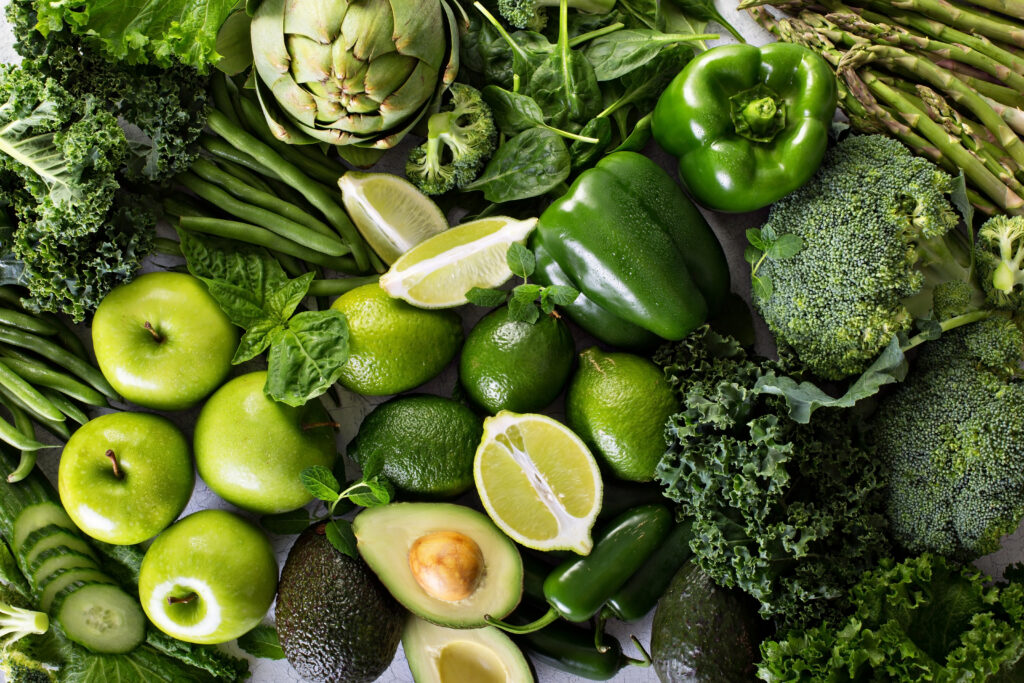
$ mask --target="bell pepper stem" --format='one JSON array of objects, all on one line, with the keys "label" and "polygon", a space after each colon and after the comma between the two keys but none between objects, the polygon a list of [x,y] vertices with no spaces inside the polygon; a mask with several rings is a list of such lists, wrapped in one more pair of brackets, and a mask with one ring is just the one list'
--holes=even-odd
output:
[{"label": "bell pepper stem", "polygon": [[554,608],[550,608],[545,614],[536,620],[527,624],[519,626],[506,623],[493,618],[489,615],[485,615],[485,621],[489,624],[509,633],[522,635],[531,633],[539,630],[552,623],[558,619],[560,615]]},{"label": "bell pepper stem", "polygon": [[629,657],[624,658],[629,664],[642,667],[649,667],[652,663],[652,659],[650,654],[643,646],[635,635],[631,635],[630,637],[635,647],[640,651],[642,659],[638,659]]}]

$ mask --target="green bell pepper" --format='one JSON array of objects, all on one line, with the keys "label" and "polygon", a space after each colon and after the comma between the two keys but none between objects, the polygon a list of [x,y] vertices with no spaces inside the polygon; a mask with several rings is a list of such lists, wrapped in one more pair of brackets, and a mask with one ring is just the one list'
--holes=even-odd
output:
[{"label": "green bell pepper", "polygon": [[729,293],[729,272],[721,247],[704,218],[665,171],[642,154],[625,151],[607,155],[593,168],[581,173],[567,192],[544,211],[537,225],[537,235],[550,257],[586,299],[617,318],[669,340],[680,340],[717,311]]},{"label": "green bell pepper", "polygon": [[714,210],[742,212],[755,210],[770,204],[806,183],[822,162],[837,101],[836,77],[821,56],[802,46],[790,43],[774,43],[761,47],[738,45],[719,46],[697,56],[676,76],[657,102],[652,121],[653,136],[664,149],[679,159],[679,175],[695,200]]}]

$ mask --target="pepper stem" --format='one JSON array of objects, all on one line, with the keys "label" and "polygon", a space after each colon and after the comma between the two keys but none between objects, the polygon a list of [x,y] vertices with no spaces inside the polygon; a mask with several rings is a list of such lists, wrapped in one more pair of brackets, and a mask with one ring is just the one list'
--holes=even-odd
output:
[{"label": "pepper stem", "polygon": [[609,615],[610,611],[606,606],[601,611],[597,617],[595,623],[595,632],[594,641],[595,649],[600,653],[606,653],[609,648],[603,641],[606,621]]},{"label": "pepper stem", "polygon": [[630,636],[634,646],[640,651],[642,659],[631,658],[629,657],[623,657],[628,664],[643,667],[647,667],[651,666],[652,662],[651,656],[634,634]]},{"label": "pepper stem", "polygon": [[537,631],[552,623],[560,617],[558,613],[554,608],[550,608],[543,616],[536,620],[527,624],[519,626],[509,624],[493,618],[489,615],[485,615],[484,619],[489,624],[509,633],[522,635]]},{"label": "pepper stem", "polygon": [[742,91],[730,97],[731,116],[737,134],[754,142],[771,142],[786,126],[785,101],[769,88],[761,83],[749,89]]}]

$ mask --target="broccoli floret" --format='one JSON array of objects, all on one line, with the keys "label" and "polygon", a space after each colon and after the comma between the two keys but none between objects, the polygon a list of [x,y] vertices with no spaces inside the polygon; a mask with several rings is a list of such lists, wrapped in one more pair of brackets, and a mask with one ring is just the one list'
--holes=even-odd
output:
[{"label": "broccoli floret", "polygon": [[463,186],[475,180],[496,148],[497,130],[490,110],[477,89],[461,83],[453,83],[449,90],[449,102],[443,110],[432,115],[428,121],[428,134],[426,142],[412,150],[406,165],[406,176],[427,195],[438,195]]},{"label": "broccoli floret", "polygon": [[[909,331],[915,318],[929,317],[935,285],[952,281],[969,282],[969,244],[956,228],[958,217],[946,196],[953,190],[953,180],[929,161],[913,156],[902,144],[885,136],[851,136],[831,150],[815,177],[808,184],[774,204],[763,232],[800,236],[804,248],[788,259],[766,259],[757,274],[768,279],[773,287],[755,292],[754,301],[780,346],[786,346],[818,376],[835,381],[863,372],[897,334]],[[947,291],[939,297],[944,314],[951,306]]]},{"label": "broccoli floret", "polygon": [[1024,352],[1024,335],[1013,319],[1000,315],[956,329],[925,345],[903,384],[882,400],[869,425],[868,437],[887,472],[887,510],[893,537],[911,552],[933,551],[959,560],[971,560],[999,549],[999,537],[1016,529],[1024,514],[1024,381],[1017,377]]},{"label": "broccoli floret", "polygon": [[1024,309],[1024,216],[995,216],[984,224],[978,234],[976,256],[981,283],[990,302],[995,306],[1017,310]]},{"label": "broccoli floret", "polygon": [[46,634],[49,629],[49,619],[45,613],[31,610],[28,601],[10,585],[2,585],[0,590],[0,668],[7,681],[26,683],[52,683],[57,680],[59,664],[46,655],[45,639],[38,639],[39,635]]},{"label": "broccoli floret", "polygon": [[[528,28],[535,31],[543,29],[546,22],[546,15],[544,10],[549,7],[557,7],[561,4],[559,0],[498,0],[497,6],[500,13],[510,24],[518,28]],[[615,0],[568,0],[568,7],[587,13],[596,14],[606,14],[612,11],[615,5]]]}]

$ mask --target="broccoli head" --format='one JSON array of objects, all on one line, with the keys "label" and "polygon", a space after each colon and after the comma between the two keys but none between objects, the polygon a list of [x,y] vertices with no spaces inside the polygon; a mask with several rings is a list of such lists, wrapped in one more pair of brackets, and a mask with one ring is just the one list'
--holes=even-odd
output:
[{"label": "broccoli head", "polygon": [[1024,216],[995,216],[984,224],[978,234],[975,252],[981,283],[990,302],[997,307],[1018,310],[1024,309]]},{"label": "broccoli head", "polygon": [[780,346],[788,347],[815,375],[837,381],[864,371],[897,334],[909,331],[915,318],[926,318],[932,308],[932,290],[938,284],[951,281],[969,282],[969,246],[956,228],[958,217],[946,196],[953,190],[953,179],[926,159],[913,156],[901,143],[879,135],[851,136],[830,150],[821,168],[808,184],[774,204],[762,232],[779,236],[791,234],[800,238],[803,247],[790,258],[774,259],[768,253],[757,274],[771,282],[771,287],[755,290],[754,301]]},{"label": "broccoli head", "polygon": [[406,176],[427,195],[438,195],[463,186],[475,180],[496,148],[497,130],[490,109],[477,89],[463,83],[453,83],[449,90],[449,100],[447,106],[429,117],[427,141],[412,150],[406,165]]},{"label": "broccoli head", "polygon": [[961,560],[971,560],[998,549],[1001,536],[1015,530],[1024,515],[1024,381],[1017,377],[1024,352],[1024,335],[1014,320],[999,315],[957,329],[924,346],[905,381],[881,401],[868,426],[868,437],[885,468],[887,484],[887,511],[894,539],[912,552],[932,551]]},{"label": "broccoli head", "polygon": [[[559,0],[498,0],[497,6],[500,13],[510,24],[518,28],[527,28],[537,31],[543,29],[546,23],[545,9],[549,7],[557,7],[561,4]],[[615,0],[568,0],[568,7],[585,13],[598,14],[606,14],[612,11],[615,5]]]}]

